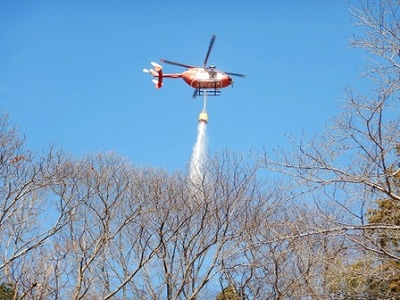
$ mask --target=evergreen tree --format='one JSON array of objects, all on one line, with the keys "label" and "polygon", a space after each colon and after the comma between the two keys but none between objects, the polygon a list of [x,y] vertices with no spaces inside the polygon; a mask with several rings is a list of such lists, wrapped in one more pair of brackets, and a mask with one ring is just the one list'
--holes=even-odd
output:
[{"label": "evergreen tree", "polygon": [[0,300],[12,300],[16,298],[16,293],[15,289],[13,285],[9,283],[1,283],[0,286]]},{"label": "evergreen tree", "polygon": [[237,290],[234,286],[231,285],[223,289],[223,291],[217,296],[216,300],[243,300],[244,298],[241,292]]}]

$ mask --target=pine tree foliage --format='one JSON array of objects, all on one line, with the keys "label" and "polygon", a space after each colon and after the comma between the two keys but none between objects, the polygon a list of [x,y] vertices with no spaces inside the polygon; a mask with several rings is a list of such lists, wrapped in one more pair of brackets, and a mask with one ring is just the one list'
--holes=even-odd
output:
[{"label": "pine tree foliage", "polygon": [[16,294],[16,293],[15,289],[13,285],[9,283],[1,283],[0,286],[0,300],[13,300],[18,298]]},{"label": "pine tree foliage", "polygon": [[217,296],[216,300],[243,300],[245,299],[243,295],[241,295],[241,292],[236,289],[236,288],[232,286],[228,286]]}]

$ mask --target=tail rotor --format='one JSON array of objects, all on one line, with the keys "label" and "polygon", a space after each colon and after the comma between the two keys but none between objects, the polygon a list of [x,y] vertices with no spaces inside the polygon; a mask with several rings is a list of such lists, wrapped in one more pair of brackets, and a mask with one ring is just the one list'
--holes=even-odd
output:
[{"label": "tail rotor", "polygon": [[154,62],[151,62],[151,64],[154,68],[154,70],[152,69],[148,69],[144,68],[143,71],[145,73],[149,73],[149,74],[158,79],[153,79],[152,81],[155,85],[156,90],[157,89],[161,88],[163,84],[162,83],[163,75],[162,70],[162,66]]}]

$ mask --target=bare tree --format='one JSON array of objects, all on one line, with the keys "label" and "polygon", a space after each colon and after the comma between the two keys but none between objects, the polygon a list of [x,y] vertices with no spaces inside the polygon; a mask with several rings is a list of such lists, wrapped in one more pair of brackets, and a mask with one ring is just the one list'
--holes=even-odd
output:
[{"label": "bare tree", "polygon": [[36,159],[33,154],[24,148],[24,139],[20,137],[15,127],[11,126],[6,115],[1,115],[0,120],[0,207],[0,232],[1,236],[0,249],[0,259],[1,281],[6,282],[11,282],[21,295],[15,296],[22,297],[39,284],[34,277],[24,282],[20,281],[24,271],[26,261],[41,252],[44,244],[61,230],[66,223],[65,212],[67,210],[64,204],[60,205],[52,198],[50,187],[65,176],[72,176],[64,172],[60,172],[55,166],[60,165],[64,159],[64,155],[51,148],[40,158]]},{"label": "bare tree", "polygon": [[140,288],[128,289],[138,272],[158,251],[159,247],[153,239],[154,233],[150,231],[149,216],[153,209],[152,189],[156,186],[158,178],[162,178],[166,175],[150,169],[141,172],[130,166],[122,159],[112,154],[107,154],[88,158],[79,163],[81,177],[74,177],[75,182],[66,186],[60,194],[65,202],[74,203],[70,215],[69,224],[60,235],[65,256],[63,269],[68,275],[71,286],[64,291],[66,297],[73,299],[87,299],[99,297],[103,299],[108,299],[117,295],[124,299],[135,298]]},{"label": "bare tree", "polygon": [[260,201],[256,209],[252,210],[253,215],[248,230],[243,235],[241,241],[243,246],[234,258],[224,260],[225,266],[223,281],[228,282],[230,286],[234,286],[250,299],[266,298],[271,299],[299,299],[311,297],[317,299],[321,299],[324,293],[325,273],[330,260],[342,252],[345,246],[342,237],[330,236],[307,235],[307,228],[313,227],[317,228],[323,226],[321,218],[309,207],[296,204],[299,198],[292,198],[288,185],[285,190],[281,182],[278,188],[270,190],[270,194],[264,194],[264,201]]},{"label": "bare tree", "polygon": [[[244,230],[251,216],[252,205],[258,201],[261,193],[260,186],[256,179],[257,166],[248,162],[243,157],[224,154],[208,161],[207,175],[201,186],[197,186],[198,180],[194,183],[189,181],[187,176],[175,176],[174,190],[167,193],[168,197],[157,202],[154,217],[151,223],[155,227],[152,231],[157,232],[161,247],[156,259],[146,267],[147,286],[151,288],[152,299],[210,299],[215,293],[213,289],[219,288],[218,279],[224,271],[223,258],[233,257],[237,252]],[[154,274],[162,275],[158,283],[154,279]],[[191,186],[196,183],[196,187]]]},{"label": "bare tree", "polygon": [[[292,139],[291,150],[281,149],[272,154],[265,154],[264,163],[266,168],[287,175],[298,184],[295,191],[309,203],[313,203],[322,221],[318,226],[306,222],[301,232],[291,232],[291,238],[307,238],[315,235],[323,237],[340,235],[346,239],[340,261],[336,260],[337,265],[341,265],[341,272],[331,264],[326,273],[335,286],[332,274],[354,274],[361,259],[366,261],[363,267],[381,265],[378,261],[387,260],[398,263],[400,258],[397,250],[393,247],[385,247],[379,242],[382,232],[398,235],[400,229],[399,224],[383,220],[371,222],[370,212],[376,210],[380,199],[389,199],[393,203],[399,203],[400,197],[396,175],[399,169],[398,150],[400,131],[399,114],[399,82],[400,68],[399,46],[400,30],[399,13],[400,5],[398,1],[385,0],[380,2],[361,1],[360,7],[350,9],[363,34],[353,37],[352,46],[369,51],[370,64],[365,73],[373,87],[372,91],[357,94],[349,89],[343,111],[321,135],[312,138],[302,137]],[[374,290],[378,291],[376,278],[388,276],[382,268],[370,268],[368,273],[359,273],[359,279],[367,285],[375,281]],[[383,293],[368,294],[376,299],[386,299],[393,296],[387,290]],[[368,293],[359,289],[352,297],[367,297]],[[336,293],[337,297],[347,297],[341,284],[342,291]],[[329,284],[325,296],[329,294]]]}]

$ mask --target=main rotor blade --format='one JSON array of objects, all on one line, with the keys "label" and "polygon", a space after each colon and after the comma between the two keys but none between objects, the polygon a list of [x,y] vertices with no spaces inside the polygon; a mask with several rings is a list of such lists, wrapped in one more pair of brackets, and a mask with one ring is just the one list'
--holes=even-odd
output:
[{"label": "main rotor blade", "polygon": [[159,60],[164,63],[165,63],[169,64],[183,67],[188,68],[195,68],[192,66],[176,62],[163,59]]},{"label": "main rotor blade", "polygon": [[237,73],[226,72],[224,73],[232,76],[242,77],[246,77],[246,75]]},{"label": "main rotor blade", "polygon": [[204,68],[206,68],[207,62],[211,51],[216,38],[216,35],[212,35],[208,50],[205,58],[204,64]]},{"label": "main rotor blade", "polygon": [[193,92],[192,98],[195,99],[199,91],[199,89],[195,89],[194,94]]}]

